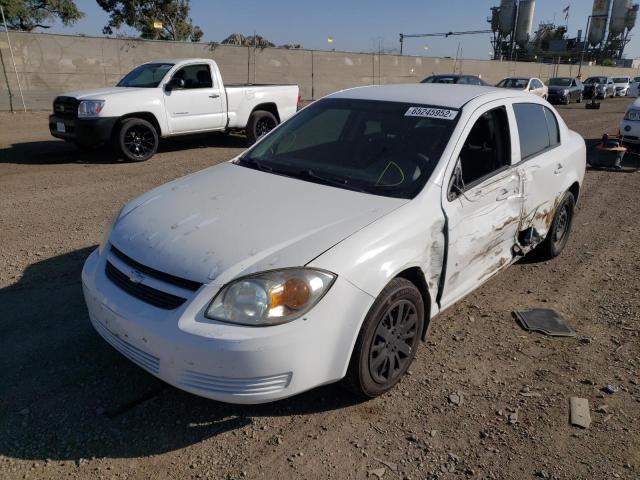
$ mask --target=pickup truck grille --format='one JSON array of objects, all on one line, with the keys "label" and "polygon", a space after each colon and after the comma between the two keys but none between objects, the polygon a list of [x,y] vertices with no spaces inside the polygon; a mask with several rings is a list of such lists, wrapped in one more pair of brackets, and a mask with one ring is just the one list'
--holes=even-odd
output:
[{"label": "pickup truck grille", "polygon": [[53,103],[53,111],[55,116],[62,118],[73,119],[77,118],[77,113],[79,101],[75,98],[71,97],[60,96],[56,97]]}]

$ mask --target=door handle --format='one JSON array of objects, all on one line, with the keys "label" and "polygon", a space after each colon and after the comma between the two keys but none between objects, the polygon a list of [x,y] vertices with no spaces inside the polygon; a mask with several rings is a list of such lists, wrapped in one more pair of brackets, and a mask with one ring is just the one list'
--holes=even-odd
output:
[{"label": "door handle", "polygon": [[221,95],[217,94],[214,93],[214,94],[209,95],[209,98],[214,98],[214,99],[219,97]]},{"label": "door handle", "polygon": [[512,191],[506,188],[502,188],[498,193],[497,198],[496,196],[496,201],[500,201],[505,200],[509,197],[512,192]]},{"label": "door handle", "polygon": [[563,169],[563,165],[562,164],[558,164],[555,170],[554,169],[554,174],[558,175],[559,174],[561,173]]}]

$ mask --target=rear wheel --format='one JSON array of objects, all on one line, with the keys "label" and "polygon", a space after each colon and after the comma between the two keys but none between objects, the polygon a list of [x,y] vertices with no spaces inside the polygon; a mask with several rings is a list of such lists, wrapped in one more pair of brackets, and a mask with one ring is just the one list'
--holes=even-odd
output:
[{"label": "rear wheel", "polygon": [[397,383],[408,369],[415,356],[424,324],[424,304],[420,292],[412,282],[402,278],[394,278],[383,290],[375,301],[366,317],[355,344],[346,377],[343,381],[343,385],[360,396],[372,398],[387,392]]},{"label": "rear wheel", "polygon": [[125,120],[120,126],[116,133],[115,141],[118,152],[127,160],[138,162],[147,160],[153,156],[157,150],[159,142],[158,134],[154,126],[149,122],[143,119],[137,118],[131,118]]},{"label": "rear wheel", "polygon": [[568,240],[572,225],[575,207],[575,198],[571,192],[566,192],[558,206],[551,225],[545,239],[536,250],[543,259],[551,259],[557,257],[563,250]]},{"label": "rear wheel", "polygon": [[246,127],[246,136],[250,144],[254,143],[260,138],[268,133],[278,125],[278,120],[271,112],[260,110],[256,110],[251,114]]}]

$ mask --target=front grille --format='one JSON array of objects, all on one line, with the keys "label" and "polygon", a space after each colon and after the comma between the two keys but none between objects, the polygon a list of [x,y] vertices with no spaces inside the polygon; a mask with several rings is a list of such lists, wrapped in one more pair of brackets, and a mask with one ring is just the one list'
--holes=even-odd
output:
[{"label": "front grille", "polygon": [[56,97],[53,103],[53,111],[56,116],[63,118],[73,119],[77,118],[77,113],[79,101],[75,98],[71,97],[60,96]]},{"label": "front grille", "polygon": [[146,266],[129,257],[111,244],[111,252],[122,261],[133,269],[146,274],[164,282],[183,288],[194,291],[196,291],[203,285],[201,283],[186,279],[162,272]]},{"label": "front grille", "polygon": [[291,381],[292,374],[291,372],[275,375],[251,378],[232,378],[215,376],[195,371],[186,370],[183,374],[179,382],[180,385],[192,389],[214,393],[229,394],[241,396],[245,395],[247,396],[261,394],[272,394],[277,393],[287,388]]},{"label": "front grille", "polygon": [[160,308],[169,310],[174,309],[182,305],[187,299],[164,292],[140,283],[136,283],[130,280],[128,276],[119,270],[107,260],[105,270],[106,276],[118,287],[127,293],[145,302]]}]

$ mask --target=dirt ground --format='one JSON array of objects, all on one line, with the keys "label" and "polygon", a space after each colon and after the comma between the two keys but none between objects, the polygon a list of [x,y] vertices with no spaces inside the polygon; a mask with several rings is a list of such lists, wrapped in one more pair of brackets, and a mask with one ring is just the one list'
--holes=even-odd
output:
[{"label": "dirt ground", "polygon": [[[124,202],[159,184],[230,158],[242,149],[243,139],[212,135],[165,142],[157,156],[143,164],[115,163],[106,155],[81,153],[49,136],[45,113],[0,114],[0,478],[235,478],[438,479],[473,478],[514,479],[543,478],[568,479],[640,478],[640,258],[637,247],[640,236],[640,173],[636,172],[639,157],[629,156],[624,172],[588,170],[571,239],[563,255],[550,263],[519,262],[436,319],[428,341],[421,346],[409,373],[391,393],[367,402],[359,402],[336,386],[327,386],[278,403],[246,407],[223,404],[193,396],[163,384],[121,356],[91,329],[81,292],[80,271],[84,260],[96,245],[114,214]],[[559,108],[567,123],[591,143],[605,131],[614,132],[630,99],[605,100],[601,111],[585,110],[583,104]],[[522,330],[510,315],[514,308],[549,307],[562,313],[579,334],[576,338],[552,338]],[[569,397],[588,398],[593,422],[588,430],[569,425]],[[464,402],[456,407],[447,400],[451,392],[463,392]],[[620,388],[614,395],[601,391],[608,383]]]}]

